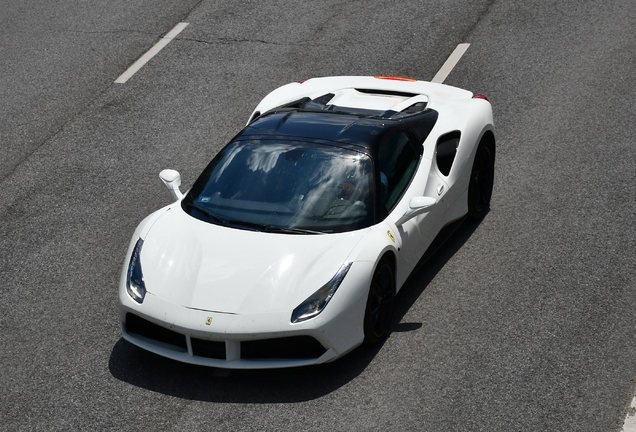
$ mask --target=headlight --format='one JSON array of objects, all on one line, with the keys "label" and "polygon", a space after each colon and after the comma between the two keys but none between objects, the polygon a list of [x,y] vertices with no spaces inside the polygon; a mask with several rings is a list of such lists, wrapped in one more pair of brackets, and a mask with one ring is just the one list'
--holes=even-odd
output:
[{"label": "headlight", "polygon": [[140,256],[143,240],[140,238],[137,242],[131,255],[130,263],[129,263],[127,275],[126,284],[127,291],[131,298],[140,304],[143,302],[146,292],[141,265]]},{"label": "headlight", "polygon": [[301,322],[314,317],[321,313],[333,296],[348,272],[352,264],[350,262],[343,265],[332,279],[308,298],[296,308],[294,310],[291,317],[291,322],[294,323]]}]

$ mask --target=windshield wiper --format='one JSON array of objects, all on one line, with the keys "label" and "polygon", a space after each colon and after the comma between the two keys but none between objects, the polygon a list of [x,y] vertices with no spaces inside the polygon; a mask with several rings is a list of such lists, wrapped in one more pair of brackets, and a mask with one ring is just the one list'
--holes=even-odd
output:
[{"label": "windshield wiper", "polygon": [[288,227],[279,227],[265,224],[261,223],[244,221],[238,220],[230,220],[226,223],[233,225],[237,225],[254,228],[258,230],[263,232],[278,233],[301,234],[324,234],[321,232],[307,229]]},{"label": "windshield wiper", "polygon": [[185,204],[188,208],[193,209],[203,214],[214,221],[222,225],[227,225],[227,222],[223,219],[211,213],[206,210],[199,207],[193,204],[193,203],[188,202],[183,204]]},{"label": "windshield wiper", "polygon": [[312,230],[300,228],[288,227],[268,227],[267,231],[270,232],[293,233],[291,234],[324,234],[323,232],[319,231]]}]

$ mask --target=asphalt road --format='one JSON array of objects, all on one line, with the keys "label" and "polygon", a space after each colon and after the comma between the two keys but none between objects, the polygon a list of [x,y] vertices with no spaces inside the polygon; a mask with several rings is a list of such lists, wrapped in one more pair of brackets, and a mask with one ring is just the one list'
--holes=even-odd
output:
[{"label": "asphalt road", "polygon": [[[113,1],[1,2],[0,23],[0,414],[0,430],[348,430],[619,431],[636,390],[636,147],[635,142],[636,10],[632,0],[503,1],[499,0],[390,1]],[[333,75],[397,75],[431,79],[458,43],[472,44],[445,83],[488,95],[493,104],[497,129],[497,171],[492,210],[480,224],[467,224],[401,291],[391,335],[381,347],[359,349],[335,363],[317,367],[271,371],[223,371],[180,364],[145,352],[121,340],[116,304],[117,283],[129,239],[141,218],[171,200],[157,176],[163,167],[179,169],[186,189],[219,148],[242,127],[256,102],[275,87],[307,77]],[[179,21],[190,25],[124,85],[112,82]]]}]

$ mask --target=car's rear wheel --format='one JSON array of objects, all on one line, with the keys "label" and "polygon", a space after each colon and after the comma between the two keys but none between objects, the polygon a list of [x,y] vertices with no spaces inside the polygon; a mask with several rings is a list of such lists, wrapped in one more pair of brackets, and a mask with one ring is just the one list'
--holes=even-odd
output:
[{"label": "car's rear wheel", "polygon": [[393,268],[389,260],[385,259],[379,263],[373,276],[366,305],[364,320],[364,332],[365,336],[364,343],[368,345],[375,344],[383,340],[387,333],[391,323],[395,296],[395,280]]},{"label": "car's rear wheel", "polygon": [[493,139],[486,136],[481,140],[476,153],[472,169],[468,191],[468,214],[471,219],[476,220],[483,218],[490,208],[490,203],[494,182],[495,156],[495,144]]}]

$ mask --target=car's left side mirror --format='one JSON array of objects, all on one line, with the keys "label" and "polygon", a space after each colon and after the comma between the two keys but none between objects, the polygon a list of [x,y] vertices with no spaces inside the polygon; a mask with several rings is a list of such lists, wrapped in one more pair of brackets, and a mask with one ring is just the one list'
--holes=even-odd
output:
[{"label": "car's left side mirror", "polygon": [[175,170],[170,169],[166,169],[160,172],[159,176],[162,181],[170,191],[174,199],[177,200],[181,199],[184,195],[181,192],[179,188],[181,184],[181,178],[179,172]]},{"label": "car's left side mirror", "polygon": [[409,203],[409,207],[402,217],[396,222],[396,226],[400,226],[412,218],[416,216],[430,211],[437,202],[438,201],[434,198],[422,196],[412,197]]}]

